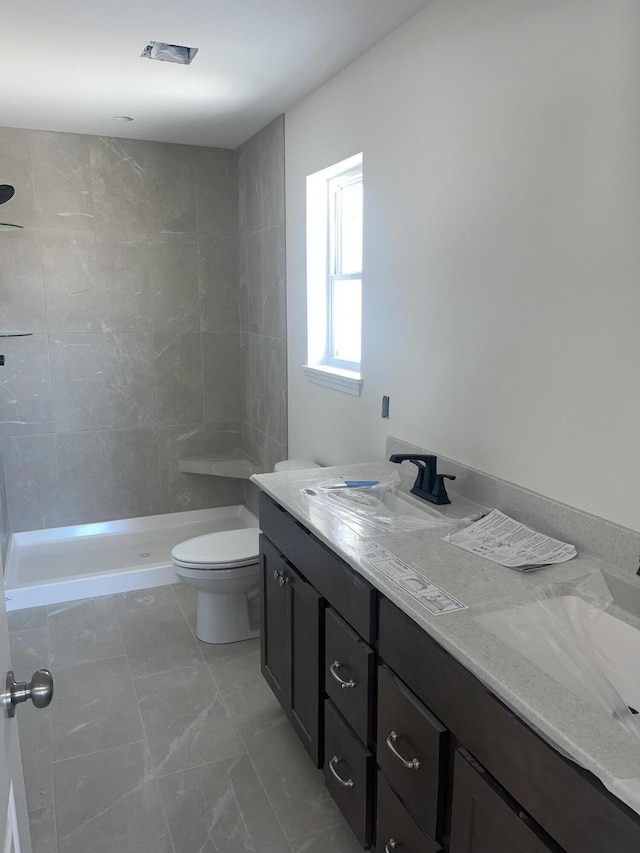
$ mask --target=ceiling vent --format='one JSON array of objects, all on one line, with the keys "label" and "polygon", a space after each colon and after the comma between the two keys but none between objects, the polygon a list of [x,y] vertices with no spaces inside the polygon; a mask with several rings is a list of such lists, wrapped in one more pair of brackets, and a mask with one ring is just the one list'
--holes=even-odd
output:
[{"label": "ceiling vent", "polygon": [[190,64],[198,51],[198,48],[176,45],[155,41],[149,41],[140,56],[155,60],[171,62],[186,65]]}]

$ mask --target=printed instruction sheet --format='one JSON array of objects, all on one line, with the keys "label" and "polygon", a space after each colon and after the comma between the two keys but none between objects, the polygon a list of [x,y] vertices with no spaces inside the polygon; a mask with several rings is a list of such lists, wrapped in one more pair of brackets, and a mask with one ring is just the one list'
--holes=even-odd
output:
[{"label": "printed instruction sheet", "polygon": [[523,571],[529,571],[570,560],[578,554],[574,546],[541,534],[529,528],[497,510],[493,510],[478,521],[458,532],[445,537],[446,541],[470,552],[504,566]]}]

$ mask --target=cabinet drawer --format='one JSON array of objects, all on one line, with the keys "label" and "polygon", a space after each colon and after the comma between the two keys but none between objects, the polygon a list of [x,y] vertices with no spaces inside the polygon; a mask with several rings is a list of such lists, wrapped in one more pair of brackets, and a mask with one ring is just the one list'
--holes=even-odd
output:
[{"label": "cabinet drawer", "polygon": [[447,730],[397,677],[385,666],[380,666],[378,672],[377,762],[408,810],[427,836],[441,842],[446,792],[445,780],[447,759]]},{"label": "cabinet drawer", "polygon": [[372,753],[364,747],[341,718],[329,699],[325,702],[325,762],[324,769],[325,783],[331,794],[360,843],[364,847],[370,847],[372,833],[373,757]]},{"label": "cabinet drawer", "polygon": [[430,636],[388,600],[381,598],[378,655],[446,725],[452,736],[475,756],[491,775],[562,848],[571,853],[626,853],[640,849],[640,819],[606,790],[600,781],[557,753],[499,700]]},{"label": "cabinet drawer", "polygon": [[259,507],[260,527],[267,537],[296,568],[328,601],[338,607],[343,617],[367,642],[374,642],[377,613],[377,593],[373,586],[363,579],[341,559],[317,539],[278,504],[261,492],[259,496]]},{"label": "cabinet drawer", "polygon": [[365,745],[371,745],[373,732],[375,665],[375,653],[346,623],[333,609],[327,609],[325,617],[325,691]]},{"label": "cabinet drawer", "polygon": [[450,853],[484,853],[488,851],[508,851],[512,853],[562,853],[562,851],[498,784],[482,766],[465,750],[457,750],[455,757]]},{"label": "cabinet drawer", "polygon": [[443,848],[425,836],[387,783],[381,773],[377,774],[376,844],[377,853],[422,853],[439,853]]}]

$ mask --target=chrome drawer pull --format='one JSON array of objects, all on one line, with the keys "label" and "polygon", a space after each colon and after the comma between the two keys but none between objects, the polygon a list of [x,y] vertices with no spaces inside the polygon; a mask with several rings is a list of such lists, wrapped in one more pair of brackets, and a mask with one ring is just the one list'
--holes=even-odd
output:
[{"label": "chrome drawer pull", "polygon": [[339,763],[340,760],[337,755],[330,759],[329,764],[329,768],[336,780],[343,786],[349,788],[354,788],[354,783],[352,779],[348,779],[346,780],[342,779],[334,767]]},{"label": "chrome drawer pull", "polygon": [[392,837],[387,844],[386,844],[384,849],[384,853],[391,853],[391,851],[395,850],[397,846],[396,842]]},{"label": "chrome drawer pull", "polygon": [[342,689],[349,688],[354,688],[356,685],[355,679],[351,678],[347,681],[343,679],[338,675],[337,671],[341,666],[340,662],[336,660],[330,666],[330,672],[333,677],[340,685]]},{"label": "chrome drawer pull", "polygon": [[392,753],[407,769],[416,770],[420,769],[420,761],[414,757],[410,760],[405,759],[398,751],[394,745],[398,741],[398,736],[395,731],[391,731],[386,739],[386,743],[389,749]]}]

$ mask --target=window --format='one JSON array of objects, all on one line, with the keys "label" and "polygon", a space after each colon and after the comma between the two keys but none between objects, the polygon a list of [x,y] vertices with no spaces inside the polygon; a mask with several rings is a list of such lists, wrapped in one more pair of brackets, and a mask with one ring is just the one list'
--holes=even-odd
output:
[{"label": "window", "polygon": [[362,383],[360,372],[361,365],[363,191],[362,153],[307,178],[307,259],[308,363],[305,367],[305,375],[309,380],[354,394],[359,395]]}]

